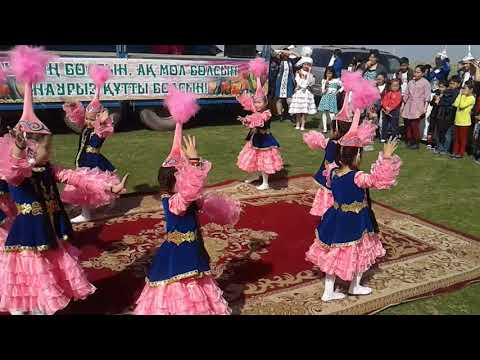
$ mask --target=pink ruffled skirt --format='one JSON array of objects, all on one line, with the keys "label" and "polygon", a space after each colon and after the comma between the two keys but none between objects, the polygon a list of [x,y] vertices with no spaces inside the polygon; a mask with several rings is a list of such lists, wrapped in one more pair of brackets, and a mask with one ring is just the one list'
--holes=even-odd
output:
[{"label": "pink ruffled skirt", "polygon": [[[108,191],[95,193],[84,191],[84,190],[71,185],[66,185],[61,195],[62,202],[83,207],[96,208],[108,205],[112,203],[116,198],[118,196]],[[112,186],[120,183],[120,180],[116,174],[108,171],[103,171],[98,168],[93,169],[87,168],[78,168],[77,170],[81,176],[81,172],[91,175],[95,175],[99,184],[107,184],[107,186]]]},{"label": "pink ruffled skirt", "polygon": [[246,172],[263,172],[267,174],[273,174],[283,169],[283,161],[279,149],[274,147],[262,150],[253,147],[250,141],[245,144],[238,156],[237,165],[240,169]]},{"label": "pink ruffled skirt", "polygon": [[311,262],[319,268],[323,272],[330,275],[334,275],[345,281],[351,281],[357,273],[362,273],[366,271],[375,263],[377,258],[385,256],[385,250],[381,242],[378,234],[370,234],[366,233],[360,241],[352,245],[347,246],[327,247],[322,244],[316,239],[306,254],[306,260]]},{"label": "pink ruffled skirt", "polygon": [[134,312],[135,315],[231,315],[231,310],[223,297],[223,293],[211,276],[206,276],[199,278],[190,278],[157,287],[152,287],[146,284],[137,302]]},{"label": "pink ruffled skirt", "polygon": [[0,311],[5,312],[19,311],[26,312],[39,311],[47,315],[51,315],[67,306],[71,299],[80,300],[95,292],[96,288],[88,281],[85,274],[78,261],[78,250],[68,243],[59,241],[59,247],[41,252],[28,251],[16,252],[2,252],[1,260],[2,264],[0,276]]}]

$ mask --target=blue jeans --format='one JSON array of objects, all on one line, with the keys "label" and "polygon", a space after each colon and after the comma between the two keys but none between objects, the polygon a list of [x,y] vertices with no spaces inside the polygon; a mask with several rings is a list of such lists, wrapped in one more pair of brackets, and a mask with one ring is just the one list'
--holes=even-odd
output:
[{"label": "blue jeans", "polygon": [[453,139],[453,126],[451,126],[447,131],[445,134],[445,139],[443,143],[439,141],[438,146],[438,151],[443,152],[450,152],[451,147]]}]

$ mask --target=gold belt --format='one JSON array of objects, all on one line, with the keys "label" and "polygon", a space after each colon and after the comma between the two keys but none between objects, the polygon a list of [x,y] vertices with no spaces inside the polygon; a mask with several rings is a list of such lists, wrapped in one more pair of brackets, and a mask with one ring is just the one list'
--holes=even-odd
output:
[{"label": "gold belt", "polygon": [[167,236],[167,241],[175,243],[177,246],[186,241],[191,242],[192,242],[196,240],[196,232],[188,231],[190,232],[184,233],[180,233],[182,232],[174,231],[176,232],[168,233]]},{"label": "gold belt", "polygon": [[96,154],[100,153],[100,150],[91,146],[87,146],[85,151],[88,153],[92,153]]},{"label": "gold belt", "polygon": [[366,201],[362,202],[355,202],[348,204],[343,204],[339,205],[336,201],[333,206],[334,208],[344,212],[353,212],[358,214],[361,210],[367,207],[368,207],[368,203]]},{"label": "gold belt", "polygon": [[[21,215],[26,215],[31,213],[34,216],[42,215],[44,213],[41,204],[38,202],[34,202],[30,204],[26,203],[20,204],[17,203],[16,205],[18,213],[23,214]],[[46,203],[48,213],[51,214],[58,210],[59,208],[57,203],[56,200],[47,200]]]}]

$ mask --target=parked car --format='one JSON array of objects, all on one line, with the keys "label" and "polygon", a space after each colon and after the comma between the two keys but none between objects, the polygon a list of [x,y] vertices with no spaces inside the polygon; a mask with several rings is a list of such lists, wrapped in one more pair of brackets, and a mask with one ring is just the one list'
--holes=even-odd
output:
[{"label": "parked car", "polygon": [[[304,45],[306,46],[310,46],[313,50],[312,56],[313,62],[313,66],[312,70],[316,79],[316,84],[312,87],[312,91],[317,97],[321,95],[321,80],[323,79],[325,68],[327,67],[335,49],[340,49],[342,52],[342,59],[345,70],[353,58],[355,56],[366,61],[370,49],[358,47],[341,45],[337,46],[331,45]],[[388,78],[392,78],[394,74],[399,70],[400,64],[399,57],[385,51],[379,51],[379,61],[386,69]],[[285,45],[273,45],[271,49],[280,49],[286,47]],[[294,51],[300,53],[303,45],[296,45]]]},{"label": "parked car", "polygon": [[[368,60],[367,59],[370,49],[354,47],[331,46],[324,46],[320,47],[312,46],[313,50],[312,56],[313,62],[313,72],[316,78],[316,83],[312,90],[315,95],[321,95],[321,81],[324,75],[325,68],[327,67],[335,49],[339,49],[343,52],[341,57],[345,70],[355,56],[360,59]],[[400,58],[386,51],[379,51],[379,61],[386,69],[388,78],[393,78],[394,74],[399,70],[400,64]]]}]

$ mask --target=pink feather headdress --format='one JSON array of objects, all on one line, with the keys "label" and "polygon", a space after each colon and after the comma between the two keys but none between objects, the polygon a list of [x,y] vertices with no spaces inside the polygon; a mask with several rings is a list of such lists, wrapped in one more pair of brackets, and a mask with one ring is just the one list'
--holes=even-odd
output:
[{"label": "pink feather headdress", "polygon": [[180,164],[183,156],[181,147],[182,139],[182,133],[183,125],[201,109],[197,103],[197,98],[194,94],[182,92],[172,85],[169,85],[168,92],[165,103],[172,117],[176,124],[173,142],[170,154],[167,157],[162,166],[165,167],[174,167]]},{"label": "pink feather headdress", "polygon": [[102,86],[109,80],[112,74],[111,71],[108,67],[94,64],[89,67],[89,76],[93,81],[96,87],[95,97],[94,98],[87,107],[85,111],[92,113],[97,113],[102,112],[104,108],[100,102],[100,95]]},{"label": "pink feather headdress", "polygon": [[261,77],[267,75],[268,71],[268,64],[264,59],[260,58],[256,58],[256,59],[250,61],[249,64],[249,69],[251,73],[255,76],[256,80],[256,91],[254,99],[255,98],[259,98],[264,99],[265,97],[265,93],[263,89],[261,81]]},{"label": "pink feather headdress", "polygon": [[[342,83],[345,78],[347,83],[346,91],[348,90],[352,92],[351,107],[354,111],[354,114],[352,124],[348,132],[338,141],[341,146],[363,147],[372,143],[374,138],[377,126],[371,122],[366,120],[359,125],[361,114],[361,112],[376,102],[380,97],[379,91],[372,82],[366,80],[353,73],[348,74],[344,73],[342,76]],[[348,114],[348,91],[345,95],[347,103],[346,109],[343,115]]]},{"label": "pink feather headdress", "polygon": [[53,57],[41,48],[38,48],[22,45],[17,47],[10,51],[9,56],[11,71],[15,76],[16,80],[24,84],[24,95],[23,112],[21,117],[15,128],[19,131],[30,133],[45,134],[51,134],[47,126],[40,121],[34,112],[33,107],[32,85],[39,82],[43,81],[45,77],[45,70],[48,63]]}]

